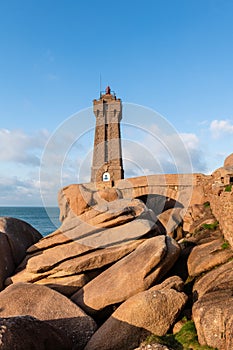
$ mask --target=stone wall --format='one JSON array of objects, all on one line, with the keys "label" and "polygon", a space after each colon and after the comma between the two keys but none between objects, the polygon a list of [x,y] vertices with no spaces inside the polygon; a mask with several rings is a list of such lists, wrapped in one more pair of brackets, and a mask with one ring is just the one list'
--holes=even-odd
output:
[{"label": "stone wall", "polygon": [[219,222],[219,225],[226,240],[230,243],[231,247],[233,247],[233,191],[229,192],[226,192],[224,188],[224,190],[217,192],[218,191],[214,191],[218,193],[213,193],[209,195],[209,199],[211,208],[214,215]]}]

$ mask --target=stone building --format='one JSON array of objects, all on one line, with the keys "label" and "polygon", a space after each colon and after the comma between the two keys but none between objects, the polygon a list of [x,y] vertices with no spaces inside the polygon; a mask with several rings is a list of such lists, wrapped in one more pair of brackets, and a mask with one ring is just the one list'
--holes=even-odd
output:
[{"label": "stone building", "polygon": [[122,156],[121,136],[120,129],[120,122],[122,118],[122,106],[121,99],[116,98],[115,93],[111,91],[110,87],[108,86],[103,94],[101,92],[100,98],[93,101],[93,109],[96,119],[95,135],[92,166],[91,173],[91,182],[109,182],[113,183],[118,180],[123,179],[124,175]]},{"label": "stone building", "polygon": [[213,172],[212,177],[214,180],[214,185],[216,186],[220,186],[225,187],[223,186],[233,185],[233,154],[231,154],[225,159],[223,167],[219,168]]}]

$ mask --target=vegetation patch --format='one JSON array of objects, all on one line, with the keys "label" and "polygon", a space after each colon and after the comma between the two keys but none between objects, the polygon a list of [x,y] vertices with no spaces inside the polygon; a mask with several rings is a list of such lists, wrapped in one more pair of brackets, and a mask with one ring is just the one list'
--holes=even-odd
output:
[{"label": "vegetation patch", "polygon": [[219,222],[218,221],[214,221],[216,222],[210,224],[206,224],[206,223],[201,226],[205,229],[214,230],[219,226]]},{"label": "vegetation patch", "polygon": [[191,350],[189,349],[196,350],[217,350],[217,349],[210,347],[206,345],[200,345],[198,342],[197,334],[195,326],[193,321],[187,321],[183,326],[179,332],[174,334],[168,334],[164,336],[160,336],[152,335],[147,338],[145,344],[150,344],[157,343],[165,345],[173,349],[174,350]]},{"label": "vegetation patch", "polygon": [[225,240],[222,244],[221,247],[223,250],[226,249],[230,248],[230,246],[229,242]]},{"label": "vegetation patch", "polygon": [[225,189],[226,192],[231,192],[232,188],[232,184],[230,184],[226,186]]},{"label": "vegetation patch", "polygon": [[210,206],[210,202],[208,201],[204,203],[204,207],[207,208],[211,207]]}]

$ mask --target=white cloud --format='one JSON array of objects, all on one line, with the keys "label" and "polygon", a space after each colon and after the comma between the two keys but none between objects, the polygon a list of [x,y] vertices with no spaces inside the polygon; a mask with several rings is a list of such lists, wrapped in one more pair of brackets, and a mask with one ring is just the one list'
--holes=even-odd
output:
[{"label": "white cloud", "polygon": [[205,126],[209,124],[208,121],[209,120],[203,120],[199,122],[198,121],[198,125],[203,126]]},{"label": "white cloud", "polygon": [[[38,131],[30,135],[22,130],[10,130],[0,129],[0,146],[2,151],[0,157],[2,164],[0,177],[1,205],[27,205],[40,204],[41,193],[46,205],[57,205],[57,192],[64,186],[74,183],[89,182],[90,176],[93,141],[93,129],[81,133],[76,131],[79,124],[79,119],[76,123],[64,125],[53,134],[48,143],[46,148],[44,148],[49,135],[47,130]],[[150,128],[144,129],[130,126],[129,131],[131,140],[123,137],[123,157],[125,176],[129,177],[162,173],[199,172],[205,171],[205,166],[198,137],[193,133],[187,133],[179,134],[174,131],[161,130],[159,126],[155,124]],[[8,179],[6,170],[9,166],[12,170]],[[41,168],[38,167],[42,158]]]},{"label": "white cloud", "polygon": [[0,156],[0,160],[6,162],[14,162],[24,164],[33,165],[39,166],[40,162],[40,156],[48,138],[48,130],[42,130],[30,135],[21,130],[14,130],[0,129],[0,147],[1,151]]},{"label": "white cloud", "polygon": [[41,160],[40,175],[40,186],[44,201],[48,202],[56,200],[59,189],[72,183],[90,182],[91,159],[92,157],[90,151],[92,151],[92,146],[90,143],[88,134],[78,139],[78,132],[73,127],[72,129],[64,127],[53,134],[44,150]]},{"label": "white cloud", "polygon": [[228,120],[213,120],[210,125],[210,130],[214,138],[219,138],[224,135],[227,134],[233,134],[233,124]]},{"label": "white cloud", "polygon": [[39,174],[39,170],[41,155],[48,139],[49,134],[47,130],[42,130],[34,132],[30,134],[18,129],[12,130],[4,129],[0,129],[0,146],[1,150],[0,157],[0,189],[1,193],[0,200],[0,205],[6,206],[7,205],[41,205]]},{"label": "white cloud", "polygon": [[28,205],[36,205],[41,204],[40,199],[40,191],[38,187],[38,183],[37,180],[28,178],[24,179],[14,176],[5,177],[1,176],[0,179],[0,185],[1,199],[0,204],[1,206],[14,205],[21,205],[19,206]]},{"label": "white cloud", "polygon": [[206,170],[206,165],[204,159],[204,155],[201,149],[199,138],[193,133],[180,133],[162,131],[155,125],[150,128],[146,133],[144,129],[144,134],[139,135],[138,130],[135,129],[135,135],[132,135],[132,127],[131,130],[131,138],[139,141],[124,140],[123,145],[123,157],[125,158],[124,165],[126,176],[133,176],[146,175],[160,173],[180,173],[203,172]]},{"label": "white cloud", "polygon": [[196,134],[190,133],[181,133],[180,136],[183,141],[183,142],[185,146],[188,150],[188,151],[193,149],[197,149],[199,146],[199,140]]},{"label": "white cloud", "polygon": [[189,155],[191,159],[193,170],[193,172],[205,172],[207,168],[207,166],[204,158],[204,154],[200,145],[200,141],[196,134],[190,133],[181,133],[180,136],[183,141]]},{"label": "white cloud", "polygon": [[125,177],[134,177],[146,175],[150,175],[154,173],[159,173],[163,172],[163,169],[158,158],[154,152],[152,148],[148,148],[148,146],[146,143],[134,142],[136,141],[123,140],[123,165],[125,173]]}]

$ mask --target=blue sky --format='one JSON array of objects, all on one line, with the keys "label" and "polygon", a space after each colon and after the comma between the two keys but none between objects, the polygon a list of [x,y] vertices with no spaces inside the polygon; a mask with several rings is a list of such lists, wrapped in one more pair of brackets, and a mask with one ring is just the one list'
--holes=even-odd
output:
[{"label": "blue sky", "polygon": [[[54,180],[56,169],[47,169],[47,182],[41,186],[51,192],[51,204],[56,204],[56,194],[62,184],[88,180],[95,119],[90,111],[78,115],[76,124],[68,123],[69,117],[91,106],[93,99],[99,97],[100,73],[102,78],[102,90],[109,83],[123,102],[141,105],[156,111],[171,124],[182,139],[191,157],[193,171],[209,173],[222,165],[225,157],[233,151],[233,1],[229,0],[129,0],[107,1],[23,0],[1,0],[0,5],[0,97],[0,142],[1,146],[0,163],[0,205],[40,205],[41,180],[39,176],[41,158],[48,138],[59,133],[60,139],[50,163],[56,164],[55,155],[62,154],[63,144],[67,146],[62,181]],[[122,133],[125,139],[131,138],[131,144],[125,149],[126,161],[126,177],[156,172],[156,167],[138,152],[134,155],[132,142],[140,142],[150,148],[148,139],[136,128],[127,127],[127,115],[123,118]],[[135,113],[136,125],[142,118],[145,129],[149,130],[153,127],[146,113],[141,117]],[[73,130],[67,130],[64,139],[60,132],[70,124]],[[159,158],[156,148],[152,152],[155,159]],[[160,161],[164,170],[168,170],[161,157]],[[81,166],[83,176],[76,176]],[[131,116],[130,123],[135,123]],[[132,166],[140,163],[139,167]]]}]

